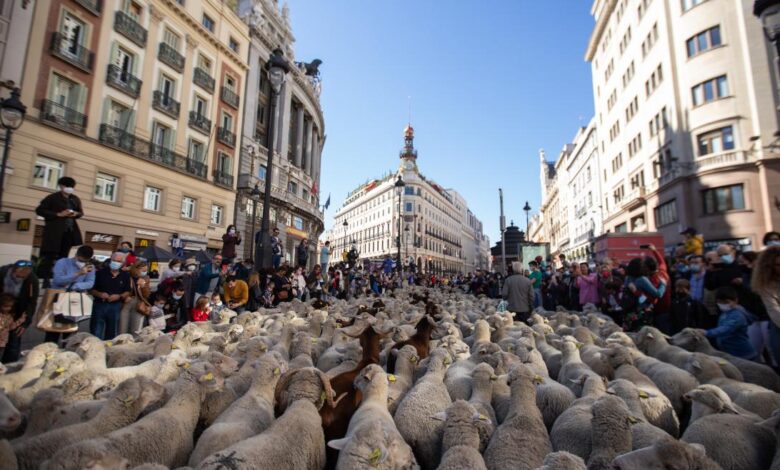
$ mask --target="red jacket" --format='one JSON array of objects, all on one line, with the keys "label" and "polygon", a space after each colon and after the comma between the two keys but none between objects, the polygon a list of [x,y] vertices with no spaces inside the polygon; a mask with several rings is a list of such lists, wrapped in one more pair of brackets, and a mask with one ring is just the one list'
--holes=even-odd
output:
[{"label": "red jacket", "polygon": [[193,308],[191,312],[191,321],[198,322],[208,321],[209,319],[209,313],[205,311],[194,308]]},{"label": "red jacket", "polygon": [[674,286],[670,285],[670,277],[669,277],[667,265],[663,256],[657,250],[651,250],[657,262],[658,268],[656,272],[648,278],[657,289],[662,280],[666,285],[666,289],[662,297],[656,302],[655,313],[668,313],[671,309],[671,296]]}]

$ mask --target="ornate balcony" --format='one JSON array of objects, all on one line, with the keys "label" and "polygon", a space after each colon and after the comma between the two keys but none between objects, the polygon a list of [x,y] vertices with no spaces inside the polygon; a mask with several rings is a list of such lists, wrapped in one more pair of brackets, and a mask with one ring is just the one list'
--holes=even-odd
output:
[{"label": "ornate balcony", "polygon": [[233,187],[234,178],[232,174],[225,172],[220,171],[215,169],[214,174],[214,183],[220,186],[226,187],[227,188],[232,189]]},{"label": "ornate balcony", "polygon": [[215,81],[209,74],[206,70],[199,68],[194,69],[193,81],[194,83],[210,93],[213,93],[215,88]]},{"label": "ornate balcony", "polygon": [[96,16],[100,16],[102,9],[102,0],[74,0],[79,4],[91,13]]},{"label": "ornate balcony", "polygon": [[159,43],[158,59],[162,62],[168,65],[178,72],[182,72],[185,64],[185,57],[182,55],[172,47],[166,43]]},{"label": "ornate balcony", "polygon": [[708,155],[703,157],[697,158],[694,163],[694,167],[696,171],[705,171],[710,169],[730,166],[749,162],[748,154],[743,151],[737,151],[735,150],[726,152]]},{"label": "ornate balcony", "polygon": [[122,11],[116,11],[114,25],[114,30],[141,47],[145,47],[148,35],[147,30],[143,28],[140,24],[127,14]]},{"label": "ornate balcony", "polygon": [[239,104],[239,97],[236,93],[229,89],[223,86],[221,90],[221,98],[225,103],[234,108],[238,110]]},{"label": "ornate balcony", "polygon": [[134,98],[137,98],[140,94],[140,92],[142,81],[128,72],[115,65],[111,64],[108,67],[107,76],[106,80],[108,85],[113,87],[125,93]]},{"label": "ornate balcony", "polygon": [[83,133],[85,129],[87,120],[87,116],[78,112],[75,110],[64,106],[49,100],[43,100],[41,104],[41,113],[40,118],[43,123],[71,132],[79,133]]},{"label": "ornate balcony", "polygon": [[209,136],[211,129],[211,121],[203,115],[198,113],[195,111],[190,111],[188,123],[190,127],[203,133]]},{"label": "ornate balcony", "polygon": [[134,134],[128,132],[122,129],[114,127],[108,124],[101,124],[99,132],[99,141],[108,146],[133,155],[143,157],[148,156],[150,146],[149,142],[136,138]]},{"label": "ornate balcony", "polygon": [[234,133],[227,129],[220,126],[217,131],[217,137],[218,141],[232,148],[235,148],[235,143],[236,137]]},{"label": "ornate balcony", "polygon": [[621,207],[630,210],[635,208],[645,203],[645,197],[647,193],[645,186],[636,186],[627,194],[621,202]]},{"label": "ornate balcony", "polygon": [[53,32],[50,49],[51,53],[55,56],[86,72],[91,72],[94,55],[90,50],[80,45],[72,44],[68,38],[58,32]]},{"label": "ornate balcony", "polygon": [[175,100],[161,91],[155,90],[153,94],[153,107],[159,111],[173,118],[178,119],[180,111],[180,103]]}]

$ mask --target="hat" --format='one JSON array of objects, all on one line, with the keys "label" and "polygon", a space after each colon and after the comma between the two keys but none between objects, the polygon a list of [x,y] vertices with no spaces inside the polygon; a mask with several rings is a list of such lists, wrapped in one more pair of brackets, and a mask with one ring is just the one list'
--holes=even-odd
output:
[{"label": "hat", "polygon": [[12,265],[16,268],[32,267],[32,262],[28,260],[18,260]]},{"label": "hat", "polygon": [[685,234],[694,235],[697,233],[696,229],[692,227],[689,227],[679,233],[681,234]]}]

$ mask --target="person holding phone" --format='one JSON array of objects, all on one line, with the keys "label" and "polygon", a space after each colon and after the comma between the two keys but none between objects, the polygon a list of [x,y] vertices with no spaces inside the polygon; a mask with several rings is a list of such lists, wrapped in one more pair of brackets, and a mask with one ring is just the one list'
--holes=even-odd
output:
[{"label": "person holding phone", "polygon": [[[62,258],[55,263],[51,284],[51,288],[81,292],[87,292],[94,287],[95,279],[95,274],[94,265],[92,259],[94,252],[93,248],[87,245],[82,245],[77,250],[74,257],[70,258]],[[45,337],[45,342],[53,342],[59,344],[59,339],[65,339],[71,334],[63,334],[56,332],[46,332]]]},{"label": "person holding phone", "polygon": [[36,209],[36,214],[44,218],[45,222],[40,250],[42,260],[38,272],[38,277],[45,280],[43,285],[48,287],[48,281],[52,275],[52,267],[57,260],[68,256],[71,247],[83,245],[83,239],[77,221],[83,214],[82,204],[79,198],[74,194],[76,182],[73,178],[65,176],[58,180],[59,191],[45,197]]}]

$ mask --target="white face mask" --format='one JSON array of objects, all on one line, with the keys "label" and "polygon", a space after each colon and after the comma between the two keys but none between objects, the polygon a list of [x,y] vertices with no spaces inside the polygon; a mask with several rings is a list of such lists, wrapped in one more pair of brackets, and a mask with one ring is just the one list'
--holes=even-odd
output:
[{"label": "white face mask", "polygon": [[85,262],[76,260],[78,261],[75,262],[76,266],[80,269],[83,268],[86,264]]},{"label": "white face mask", "polygon": [[179,272],[181,269],[181,267],[179,266],[172,267],[172,269],[174,272]]},{"label": "white face mask", "polygon": [[233,229],[232,228],[229,232],[229,234],[233,235],[237,232]]},{"label": "white face mask", "polygon": [[191,272],[195,271],[196,270],[196,266],[195,265],[191,265],[187,267],[187,270]]},{"label": "white face mask", "polygon": [[179,294],[174,294],[172,295],[173,299],[177,300],[181,299],[183,295]]},{"label": "white face mask", "polygon": [[732,306],[729,304],[724,304],[718,303],[717,305],[720,311],[726,311],[731,310]]},{"label": "white face mask", "polygon": [[142,271],[138,274],[140,274],[140,277],[144,277],[147,276],[148,271]]},{"label": "white face mask", "polygon": [[216,303],[215,301],[215,306],[222,306],[222,302],[221,301],[217,301]]},{"label": "white face mask", "polygon": [[62,187],[62,191],[67,194],[73,194],[75,190],[75,188],[71,187]]}]

